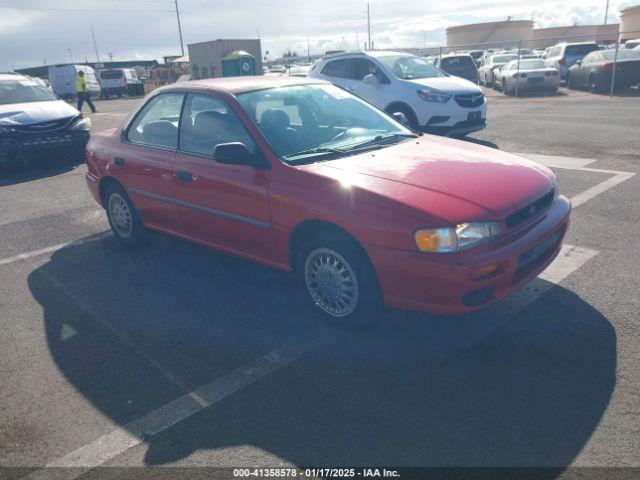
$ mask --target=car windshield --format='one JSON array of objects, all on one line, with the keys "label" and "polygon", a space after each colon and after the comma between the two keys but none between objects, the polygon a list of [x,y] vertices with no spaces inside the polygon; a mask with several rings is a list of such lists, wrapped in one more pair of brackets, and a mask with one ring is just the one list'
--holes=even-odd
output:
[{"label": "car windshield", "polygon": [[565,52],[566,55],[574,55],[583,56],[591,52],[599,49],[598,45],[592,44],[582,44],[580,45],[570,45],[566,47]]},{"label": "car windshield", "polygon": [[542,69],[546,68],[546,63],[542,60],[521,60],[520,63],[520,70],[525,70]]},{"label": "car windshield", "polygon": [[515,59],[517,59],[517,55],[497,55],[499,56],[494,56],[491,61],[495,64],[503,64]]},{"label": "car windshield", "polygon": [[59,99],[54,94],[35,81],[25,78],[22,79],[0,80],[0,104],[8,104],[34,102],[47,101],[54,101]]},{"label": "car windshield", "polygon": [[378,57],[378,60],[393,72],[396,77],[407,80],[440,77],[448,76],[446,74],[423,59],[419,57],[411,55],[387,55]]},{"label": "car windshield", "polygon": [[254,121],[277,154],[284,160],[290,163],[305,163],[317,161],[326,157],[344,156],[364,148],[379,148],[416,135],[397,121],[355,96],[333,85],[318,84],[266,89],[238,94],[237,98],[242,107]]},{"label": "car windshield", "polygon": [[458,56],[456,57],[448,57],[442,58],[442,67],[469,67],[474,66],[473,59],[469,56]]}]

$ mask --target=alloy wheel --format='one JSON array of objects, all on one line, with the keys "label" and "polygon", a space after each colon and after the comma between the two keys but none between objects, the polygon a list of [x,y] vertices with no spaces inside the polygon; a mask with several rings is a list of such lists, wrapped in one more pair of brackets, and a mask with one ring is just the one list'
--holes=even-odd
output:
[{"label": "alloy wheel", "polygon": [[359,299],[359,286],[355,272],[347,260],[337,252],[329,248],[317,248],[308,254],[304,267],[304,272],[306,287],[317,307],[326,313],[334,317],[344,317],[350,314],[356,309]]},{"label": "alloy wheel", "polygon": [[113,227],[117,234],[124,238],[129,238],[133,231],[133,221],[131,211],[127,202],[119,193],[114,193],[109,197],[108,206],[108,213]]}]

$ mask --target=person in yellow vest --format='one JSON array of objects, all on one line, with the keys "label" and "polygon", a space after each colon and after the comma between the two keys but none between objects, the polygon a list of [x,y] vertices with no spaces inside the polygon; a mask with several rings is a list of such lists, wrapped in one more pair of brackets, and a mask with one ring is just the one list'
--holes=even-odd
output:
[{"label": "person in yellow vest", "polygon": [[78,100],[77,108],[81,113],[83,105],[85,101],[89,106],[92,112],[92,113],[96,113],[96,109],[92,102],[90,98],[90,94],[87,87],[87,81],[84,77],[84,71],[80,70],[76,78],[75,83]]}]

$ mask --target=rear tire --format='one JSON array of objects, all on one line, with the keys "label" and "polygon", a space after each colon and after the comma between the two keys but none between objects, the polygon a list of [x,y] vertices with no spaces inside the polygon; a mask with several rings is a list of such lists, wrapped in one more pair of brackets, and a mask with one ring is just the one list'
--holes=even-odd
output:
[{"label": "rear tire", "polygon": [[350,329],[358,329],[379,323],[382,304],[379,284],[374,271],[364,251],[354,240],[339,232],[325,231],[314,235],[303,241],[296,256],[296,276],[308,302],[319,317],[333,326]]},{"label": "rear tire", "polygon": [[119,242],[128,246],[135,246],[141,244],[144,239],[145,230],[141,219],[137,211],[123,188],[118,184],[114,183],[107,188],[105,195],[105,204],[108,220],[114,235]]}]

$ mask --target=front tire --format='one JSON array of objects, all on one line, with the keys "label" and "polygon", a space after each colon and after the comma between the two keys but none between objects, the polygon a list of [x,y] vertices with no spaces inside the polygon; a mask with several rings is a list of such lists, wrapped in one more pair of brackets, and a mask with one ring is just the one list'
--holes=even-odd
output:
[{"label": "front tire", "polygon": [[144,240],[144,227],[141,219],[137,211],[123,188],[118,184],[112,184],[107,189],[105,196],[105,202],[107,217],[113,233],[117,240],[126,245],[131,246],[139,245]]},{"label": "front tire", "polygon": [[314,310],[321,318],[334,326],[346,328],[361,328],[378,322],[382,304],[379,286],[374,272],[366,255],[354,240],[333,231],[314,235],[303,242],[297,256],[296,269],[298,280],[305,292],[306,297]]}]

